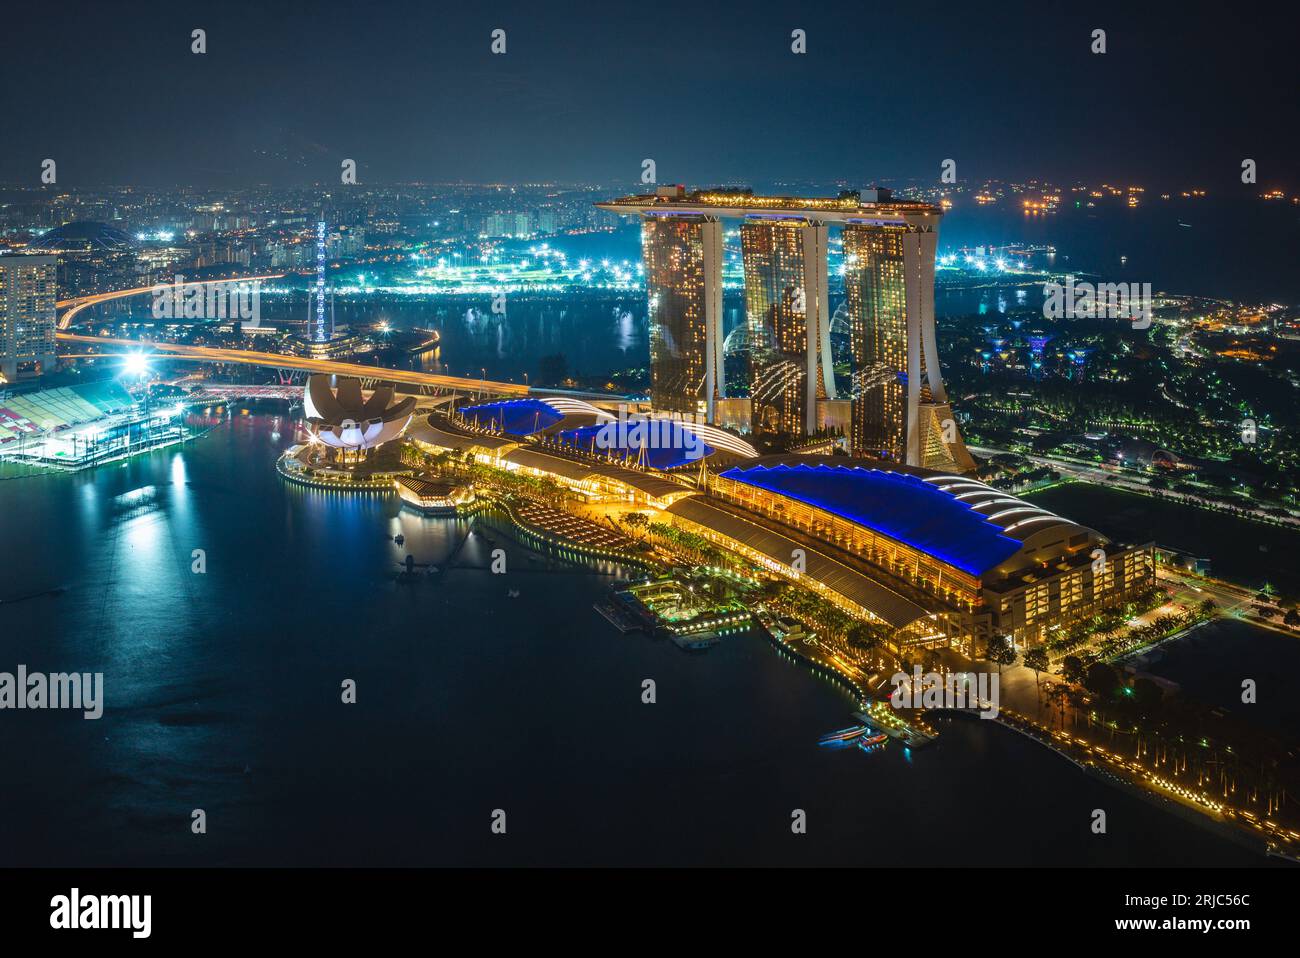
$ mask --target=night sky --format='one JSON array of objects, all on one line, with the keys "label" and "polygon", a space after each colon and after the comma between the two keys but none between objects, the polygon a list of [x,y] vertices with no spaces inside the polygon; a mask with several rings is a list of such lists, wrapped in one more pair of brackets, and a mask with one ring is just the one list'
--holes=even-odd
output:
[{"label": "night sky", "polygon": [[[1242,158],[1257,159],[1260,186],[1296,186],[1297,121],[1294,33],[1253,5],[1240,11],[1138,13],[1091,3],[1055,13],[1054,5],[889,3],[398,3],[369,2],[135,4],[98,2],[9,6],[0,36],[3,112],[0,182],[38,185],[41,159],[56,158],[61,186],[91,188],[108,185],[236,187],[337,182],[342,158],[356,159],[361,183],[464,181],[637,183],[643,158],[655,158],[660,182],[725,183],[795,180],[937,180],[941,161],[954,158],[960,180],[1044,178],[1058,182],[1112,180],[1153,186],[1238,185]],[[1091,30],[1106,28],[1108,53],[1090,53]],[[190,31],[205,28],[209,52],[192,55]],[[490,32],[507,30],[507,54],[490,54]],[[792,29],[807,30],[808,54],[790,52]]]}]

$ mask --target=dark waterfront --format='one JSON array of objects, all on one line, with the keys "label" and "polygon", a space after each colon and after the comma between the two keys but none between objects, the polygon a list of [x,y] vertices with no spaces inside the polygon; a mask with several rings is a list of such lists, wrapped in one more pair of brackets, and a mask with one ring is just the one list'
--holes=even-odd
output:
[{"label": "dark waterfront", "polygon": [[1211,559],[1211,575],[1257,589],[1267,584],[1293,591],[1300,590],[1300,570],[1291,559],[1300,547],[1300,534],[1291,528],[1272,525],[1130,492],[1086,483],[1070,482],[1027,494],[1024,498],[1047,509],[1055,511],[1119,541],[1135,543],[1148,542]]},{"label": "dark waterfront", "polygon": [[[685,654],[667,642],[617,633],[590,608],[609,578],[601,571],[536,560],[499,533],[475,531],[450,569],[408,585],[395,579],[403,554],[440,564],[464,534],[465,524],[399,513],[395,500],[324,493],[284,484],[271,465],[290,435],[290,419],[237,415],[199,441],[89,473],[0,481],[7,542],[32,546],[4,552],[0,621],[0,670],[105,672],[105,717],[92,722],[71,711],[0,712],[0,744],[10,773],[0,795],[0,864],[743,864],[936,865],[1265,864],[1264,857],[1086,776],[1043,748],[990,722],[948,721],[936,746],[912,755],[892,744],[878,754],[818,749],[818,736],[851,723],[849,695],[750,636],[732,637],[704,655]],[[510,557],[507,575],[488,573],[489,534]],[[1094,837],[1087,826],[1093,808],[1107,809],[1110,834]],[[491,835],[488,816],[498,807],[507,813],[508,835]],[[808,835],[791,835],[790,814],[797,807],[808,812]],[[357,705],[340,704],[340,683],[357,682]],[[189,832],[194,808],[207,812],[207,835]],[[657,682],[657,704],[641,704],[641,681]],[[206,574],[191,573],[193,549],[206,550]]]},{"label": "dark waterfront", "polygon": [[[1300,742],[1300,703],[1294,693],[1294,676],[1300,673],[1300,642],[1293,636],[1261,628],[1240,620],[1225,618],[1205,623],[1145,654],[1144,671],[1178,682],[1184,694],[1205,704],[1229,711],[1238,717],[1274,727],[1296,742]],[[1246,678],[1256,682],[1257,700],[1249,705],[1242,703],[1242,682]]]}]

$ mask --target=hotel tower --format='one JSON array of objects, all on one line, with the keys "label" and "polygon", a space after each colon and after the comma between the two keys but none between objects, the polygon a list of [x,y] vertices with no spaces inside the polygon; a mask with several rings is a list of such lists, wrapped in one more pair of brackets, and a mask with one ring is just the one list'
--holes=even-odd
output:
[{"label": "hotel tower", "polygon": [[745,283],[746,318],[749,327],[752,423],[754,431],[804,435],[817,430],[817,399],[835,398],[833,372],[830,363],[829,312],[827,272],[827,226],[821,222],[786,218],[765,219],[748,217],[741,227],[741,244]]},{"label": "hotel tower", "polygon": [[934,273],[937,238],[937,217],[933,228],[926,229],[910,224],[846,224],[843,231],[845,293],[849,316],[853,368],[852,454],[947,471],[972,472],[976,466],[960,437],[941,376],[934,323]]},{"label": "hotel tower", "polygon": [[706,215],[645,215],[642,225],[642,242],[648,302],[652,375],[651,396],[653,409],[700,416],[714,422],[714,400],[725,392],[722,358],[722,295],[721,274],[722,240],[720,220]]},{"label": "hotel tower", "polygon": [[[652,346],[652,404],[657,410],[706,413],[712,423],[718,399],[727,397],[722,374],[721,278],[723,217],[739,218],[750,367],[750,423],[755,432],[799,436],[813,433],[827,418],[818,413],[828,401],[851,398],[850,442],[852,454],[945,471],[972,472],[975,466],[957,428],[941,376],[934,327],[934,266],[941,209],[928,204],[893,200],[886,189],[846,193],[834,198],[757,197],[747,190],[686,192],[683,186],[669,186],[648,195],[630,196],[596,204],[609,212],[641,215]],[[844,279],[853,361],[852,387],[837,390],[831,357],[827,257],[828,226],[842,226],[845,262]]]}]

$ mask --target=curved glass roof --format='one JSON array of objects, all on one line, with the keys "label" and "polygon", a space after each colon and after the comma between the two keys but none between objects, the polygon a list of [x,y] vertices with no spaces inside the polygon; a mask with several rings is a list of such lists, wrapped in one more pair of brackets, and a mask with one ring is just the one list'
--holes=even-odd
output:
[{"label": "curved glass roof", "polygon": [[669,469],[699,460],[713,453],[714,449],[694,432],[677,420],[651,419],[603,423],[560,432],[558,436],[559,441],[596,454],[613,454],[614,458],[636,460],[640,457],[644,465],[657,469]]},{"label": "curved glass roof", "polygon": [[489,428],[513,435],[524,436],[546,429],[562,420],[565,415],[546,403],[536,399],[522,399],[488,403],[460,408],[459,413],[469,423],[477,422],[480,428]]},{"label": "curved glass roof", "polygon": [[1004,534],[1003,527],[984,516],[958,497],[914,475],[892,471],[854,467],[802,464],[793,466],[737,466],[721,473],[722,477],[789,497],[876,531],[922,551],[977,577],[1007,560],[1021,549],[1023,542]]}]

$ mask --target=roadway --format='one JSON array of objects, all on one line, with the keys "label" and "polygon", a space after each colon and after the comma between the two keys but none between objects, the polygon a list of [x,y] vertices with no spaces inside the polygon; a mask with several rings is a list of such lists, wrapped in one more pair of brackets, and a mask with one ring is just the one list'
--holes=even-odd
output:
[{"label": "roadway", "polygon": [[1257,599],[1257,591],[1226,581],[1196,574],[1173,566],[1157,565],[1157,583],[1173,590],[1173,599],[1176,603],[1190,607],[1207,598],[1214,600],[1222,616],[1244,620],[1253,625],[1293,637],[1300,637],[1300,630],[1286,625],[1282,620],[1284,610],[1272,603],[1268,606],[1277,612],[1272,618],[1258,614],[1257,608],[1264,604]]},{"label": "roadway", "polygon": [[[1201,505],[1221,513],[1226,504],[1219,500],[1197,494],[1154,489],[1145,480],[1078,460],[1021,453],[987,447],[967,446],[970,452],[983,456],[1006,454],[1020,456],[1037,466],[1049,468],[1068,478],[1076,479],[1170,501]],[[1300,520],[1290,516],[1280,516],[1243,504],[1234,503],[1230,506],[1256,518],[1292,527],[1300,526]]]},{"label": "roadway", "polygon": [[133,340],[85,335],[61,331],[56,335],[59,341],[137,351],[147,350],[170,360],[250,365],[360,378],[413,386],[520,397],[529,395],[530,387],[519,384],[436,374],[320,359],[271,352]]},{"label": "roadway", "polygon": [[[626,398],[573,390],[531,390],[528,386],[505,382],[391,369],[360,364],[314,359],[286,354],[90,336],[74,332],[76,315],[88,307],[119,299],[150,294],[157,287],[147,286],[75,298],[58,302],[55,307],[64,311],[59,320],[57,337],[60,341],[128,348],[135,351],[150,349],[165,354],[168,359],[202,362],[222,362],[347,376],[413,386],[464,391],[482,394],[523,397],[532,394],[552,394],[611,401]],[[189,285],[235,284],[283,278],[285,273],[199,281]],[[81,353],[74,358],[85,358]]]},{"label": "roadway", "polygon": [[[148,286],[91,295],[56,302],[56,309],[65,311],[58,321],[58,328],[65,331],[74,328],[73,320],[78,313],[89,307],[122,298],[152,293],[156,286]],[[281,273],[255,276],[188,282],[182,285],[204,286],[209,285],[247,283],[281,278],[287,274]],[[171,284],[156,284],[169,288]]]}]

